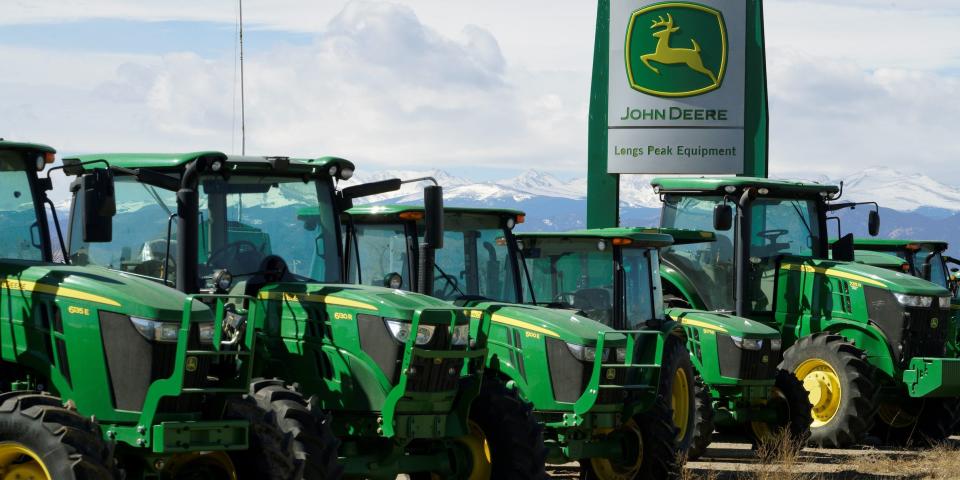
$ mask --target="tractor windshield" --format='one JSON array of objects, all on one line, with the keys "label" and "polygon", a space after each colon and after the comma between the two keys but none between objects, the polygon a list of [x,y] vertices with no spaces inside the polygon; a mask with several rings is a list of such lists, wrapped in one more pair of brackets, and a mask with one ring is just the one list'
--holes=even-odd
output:
[{"label": "tractor windshield", "polygon": [[776,269],[776,264],[781,256],[818,257],[820,245],[820,225],[816,218],[817,210],[815,202],[811,200],[780,198],[757,198],[750,204],[751,226],[747,290],[752,312],[768,311],[772,308]]},{"label": "tractor windshield", "polygon": [[716,241],[673,245],[662,249],[662,260],[688,277],[709,310],[733,311],[734,307],[735,270],[734,265],[734,230],[715,231],[713,221],[713,211],[715,206],[723,200],[720,196],[689,196],[677,197],[668,195],[665,200],[661,221],[662,227],[711,231],[716,234]]},{"label": "tractor windshield", "polygon": [[390,279],[395,274],[400,276],[400,289],[410,290],[414,280],[410,272],[410,248],[403,224],[394,223],[376,224],[354,223],[353,230],[355,245],[350,246],[351,252],[348,282],[390,287]]},{"label": "tractor windshield", "polygon": [[922,278],[945,288],[949,288],[949,274],[940,251],[928,245],[921,245],[917,250],[901,251],[896,252],[897,255],[907,261],[910,265],[912,275]]},{"label": "tractor windshield", "polygon": [[507,243],[507,233],[499,216],[484,214],[448,212],[444,216],[444,248],[436,250],[436,266],[433,296],[444,299],[453,299],[476,296],[509,303],[518,303],[514,265]]},{"label": "tractor windshield", "polygon": [[[290,273],[302,280],[325,282],[340,282],[340,252],[337,239],[337,222],[333,206],[330,186],[320,181],[305,181],[301,178],[242,175],[233,175],[227,181],[220,177],[208,177],[201,180],[200,275],[205,278],[220,269],[226,269],[236,276],[250,275],[257,272],[263,259],[270,255],[277,255],[285,261]],[[298,215],[303,208],[318,208],[317,213],[310,222],[303,222]]]},{"label": "tractor windshield", "polygon": [[2,257],[8,259],[30,260],[43,261],[43,241],[29,175],[26,169],[28,164],[22,153],[14,151],[0,151],[0,243],[3,247]]},{"label": "tractor windshield", "polygon": [[[115,191],[117,211],[114,218],[112,241],[107,243],[83,243],[82,238],[82,216],[76,213],[72,216],[70,249],[72,262],[76,265],[96,265],[159,279],[174,279],[173,268],[176,251],[176,226],[175,215],[177,208],[175,193],[137,182],[132,176],[115,176]],[[79,212],[82,207],[83,194],[74,197],[74,211]],[[165,263],[169,251],[170,257]]]},{"label": "tractor windshield", "polygon": [[[339,251],[336,238],[336,227],[329,187],[315,181],[305,182],[300,178],[233,175],[228,182],[219,177],[202,179],[200,193],[199,272],[202,277],[209,277],[216,269],[228,269],[235,277],[257,273],[261,260],[268,255],[278,255],[285,260],[291,274],[316,281],[339,281]],[[76,265],[97,265],[172,282],[176,278],[177,228],[177,204],[175,192],[145,185],[128,176],[116,176],[115,183],[117,212],[113,222],[113,240],[107,243],[86,244],[81,240],[82,220],[78,214],[73,216],[70,250]],[[298,219],[298,211],[307,207],[320,209],[315,221],[307,225]],[[75,196],[75,210],[82,202],[82,196]]]},{"label": "tractor windshield", "polygon": [[533,241],[533,247],[524,251],[533,294],[539,303],[551,304],[561,308],[575,309],[592,319],[612,326],[616,320],[615,309],[622,305],[627,321],[626,328],[637,328],[640,324],[661,314],[662,299],[656,249],[624,248],[622,252],[622,274],[621,281],[624,288],[623,302],[616,302],[614,248],[605,241],[597,239],[570,239],[562,241]]}]

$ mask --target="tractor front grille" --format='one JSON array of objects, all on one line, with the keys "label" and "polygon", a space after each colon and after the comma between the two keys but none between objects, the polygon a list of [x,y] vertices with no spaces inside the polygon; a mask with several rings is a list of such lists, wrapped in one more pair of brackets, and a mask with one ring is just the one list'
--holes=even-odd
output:
[{"label": "tractor front grille", "polygon": [[929,308],[923,308],[907,307],[904,317],[904,339],[901,360],[904,364],[914,357],[943,357],[946,352],[946,346],[949,323],[951,321],[949,308],[942,309],[934,305]]},{"label": "tractor front grille", "polygon": [[781,352],[772,350],[770,339],[764,339],[760,350],[748,350],[737,347],[730,335],[723,335],[717,334],[717,343],[721,376],[746,380],[765,380],[774,378],[776,368],[781,359]]}]

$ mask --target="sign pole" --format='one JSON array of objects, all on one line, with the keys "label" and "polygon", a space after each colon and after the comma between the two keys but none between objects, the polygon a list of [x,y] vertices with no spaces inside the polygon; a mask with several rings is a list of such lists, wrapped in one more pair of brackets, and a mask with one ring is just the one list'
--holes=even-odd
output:
[{"label": "sign pole", "polygon": [[619,225],[619,174],[609,173],[607,157],[608,101],[607,89],[609,69],[610,13],[610,0],[598,0],[595,46],[593,62],[592,84],[589,108],[588,143],[587,214],[587,228],[615,227]]}]

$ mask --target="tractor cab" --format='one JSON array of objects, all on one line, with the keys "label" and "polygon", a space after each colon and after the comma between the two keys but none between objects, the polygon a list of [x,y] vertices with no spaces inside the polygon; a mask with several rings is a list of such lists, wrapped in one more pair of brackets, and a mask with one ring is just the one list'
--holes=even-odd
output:
[{"label": "tractor cab", "polygon": [[745,177],[654,178],[652,185],[662,201],[661,227],[706,230],[717,235],[714,243],[670,247],[663,251],[665,294],[679,297],[696,308],[728,312],[780,329],[785,349],[782,367],[793,372],[811,393],[812,442],[825,447],[852,445],[869,433],[891,442],[937,441],[948,436],[956,411],[952,397],[960,392],[960,380],[948,374],[960,361],[948,353],[951,292],[942,285],[855,261],[855,239],[851,233],[828,242],[828,226],[838,219],[831,214],[842,209],[868,207],[868,232],[874,237],[879,231],[879,207],[873,202],[841,202],[842,188],[817,183]]},{"label": "tractor cab", "polygon": [[[856,261],[899,271],[931,282],[945,288],[952,289],[951,272],[948,262],[950,258],[945,253],[948,247],[948,243],[943,241],[915,240],[903,239],[856,239],[854,243],[856,250]],[[899,265],[893,266],[881,256],[885,254],[894,257],[899,260]]]}]

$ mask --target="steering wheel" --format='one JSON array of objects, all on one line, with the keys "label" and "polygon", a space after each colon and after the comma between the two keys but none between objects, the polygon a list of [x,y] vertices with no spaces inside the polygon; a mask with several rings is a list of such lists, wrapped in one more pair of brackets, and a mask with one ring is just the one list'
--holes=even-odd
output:
[{"label": "steering wheel", "polygon": [[207,267],[216,268],[225,268],[236,275],[252,274],[263,259],[263,254],[254,243],[246,240],[239,240],[241,241],[232,242],[225,245],[211,253],[206,263]]},{"label": "steering wheel", "polygon": [[756,235],[769,241],[770,244],[774,244],[779,237],[785,234],[789,233],[789,230],[783,229],[771,229],[767,230],[763,230],[756,233]]},{"label": "steering wheel", "polygon": [[445,279],[445,284],[442,291],[436,291],[433,296],[443,299],[448,299],[457,297],[460,293],[459,282],[455,277],[441,273],[435,277]]}]

